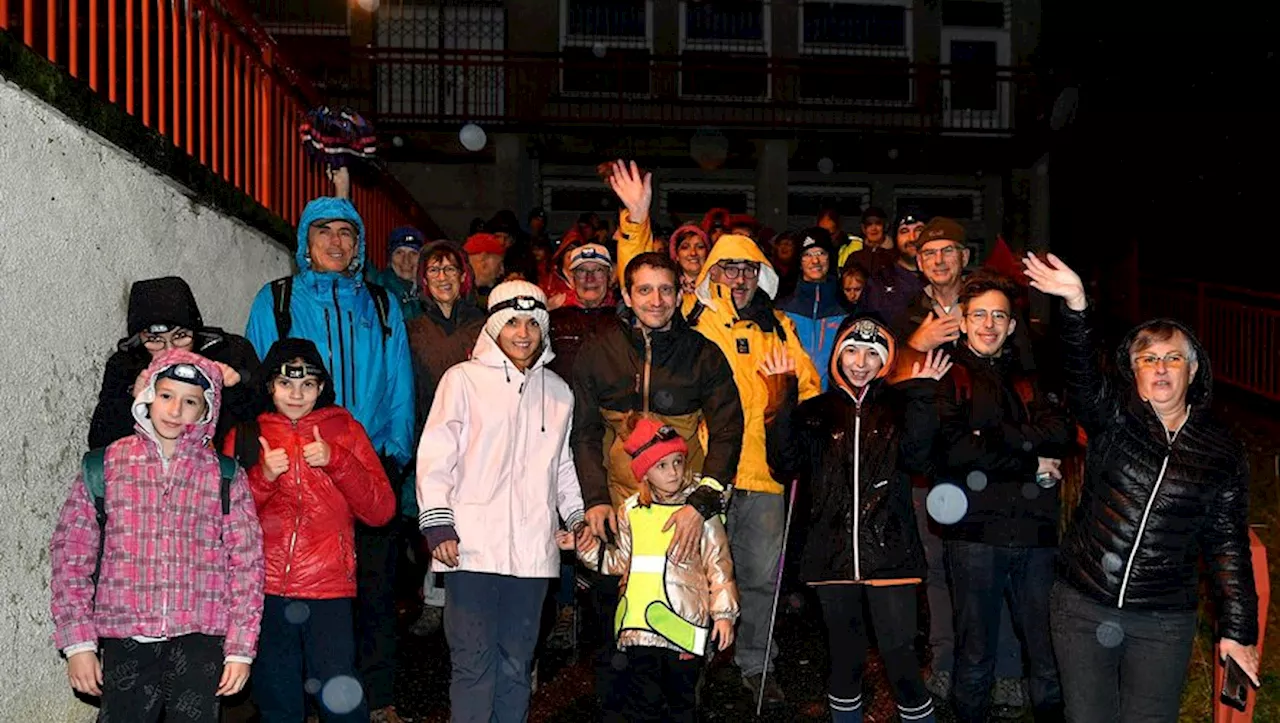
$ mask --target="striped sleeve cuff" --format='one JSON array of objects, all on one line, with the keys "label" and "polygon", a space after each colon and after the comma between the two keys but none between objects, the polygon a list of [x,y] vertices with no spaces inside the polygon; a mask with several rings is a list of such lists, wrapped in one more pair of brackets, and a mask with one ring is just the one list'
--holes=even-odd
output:
[{"label": "striped sleeve cuff", "polygon": [[63,655],[68,659],[79,653],[86,652],[97,652],[97,643],[92,641],[88,641],[69,646],[63,649]]},{"label": "striped sleeve cuff", "polygon": [[585,515],[583,510],[579,509],[571,513],[565,524],[566,529],[570,531],[574,530],[576,526],[585,521]]},{"label": "striped sleeve cuff", "polygon": [[425,530],[432,527],[451,526],[455,526],[455,519],[453,509],[447,508],[433,508],[421,511],[418,520],[420,530]]},{"label": "striped sleeve cuff", "polygon": [[224,664],[236,663],[240,663],[248,665],[252,665],[254,661],[253,657],[234,655],[227,655],[224,660]]}]

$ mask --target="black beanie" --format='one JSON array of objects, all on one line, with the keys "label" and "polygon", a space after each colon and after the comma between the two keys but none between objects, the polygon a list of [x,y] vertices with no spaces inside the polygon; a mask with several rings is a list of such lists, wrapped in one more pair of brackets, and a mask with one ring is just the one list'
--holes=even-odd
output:
[{"label": "black beanie", "polygon": [[796,258],[802,257],[806,251],[812,248],[820,248],[828,254],[831,268],[836,266],[837,256],[834,244],[830,233],[822,227],[813,227],[804,230],[794,236],[796,245]]},{"label": "black beanie", "polygon": [[279,339],[271,346],[258,369],[258,382],[257,387],[265,396],[262,402],[262,409],[267,410],[275,409],[271,396],[271,388],[275,377],[280,375],[282,366],[295,359],[302,359],[305,365],[320,370],[321,378],[325,385],[316,402],[315,409],[331,406],[335,403],[336,396],[331,377],[315,344],[310,340],[294,338]]},{"label": "black beanie", "polygon": [[180,326],[193,331],[199,331],[204,327],[201,315],[190,287],[184,279],[172,276],[138,281],[132,285],[129,298],[127,318],[127,334],[131,337],[155,325],[163,325],[171,328]]}]

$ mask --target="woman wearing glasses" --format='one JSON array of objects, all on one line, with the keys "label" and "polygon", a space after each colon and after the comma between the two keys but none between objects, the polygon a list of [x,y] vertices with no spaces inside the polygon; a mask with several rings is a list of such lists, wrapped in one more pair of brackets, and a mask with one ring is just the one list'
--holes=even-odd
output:
[{"label": "woman wearing glasses", "polygon": [[133,434],[135,422],[131,410],[135,384],[152,359],[171,349],[180,349],[197,353],[220,365],[224,379],[223,404],[217,425],[217,442],[238,421],[256,417],[253,395],[239,380],[250,375],[258,367],[258,356],[245,338],[214,327],[206,327],[190,287],[184,279],[176,276],[137,281],[131,286],[127,316],[127,336],[118,342],[116,351],[107,361],[97,404],[92,417],[88,438],[90,449],[104,447],[117,440]]},{"label": "woman wearing glasses", "polygon": [[1212,371],[1203,347],[1185,325],[1166,319],[1150,320],[1131,331],[1117,349],[1118,378],[1105,378],[1097,362],[1088,302],[1080,277],[1051,253],[1045,261],[1029,254],[1024,262],[1033,288],[1065,300],[1062,317],[1063,355],[1069,404],[1088,435],[1085,484],[1077,512],[1061,544],[1059,571],[1051,599],[1051,626],[1069,721],[1176,721],[1196,627],[1200,563],[1207,568],[1217,621],[1217,653],[1234,659],[1256,684],[1258,680],[1257,606],[1248,539],[1248,464],[1245,450],[1210,410]]}]

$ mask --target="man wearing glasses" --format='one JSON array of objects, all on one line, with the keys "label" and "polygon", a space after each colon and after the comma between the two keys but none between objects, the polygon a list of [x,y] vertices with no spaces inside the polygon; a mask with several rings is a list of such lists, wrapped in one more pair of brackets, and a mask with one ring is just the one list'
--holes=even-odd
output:
[{"label": "man wearing glasses", "polygon": [[956,220],[937,216],[925,226],[918,237],[916,262],[926,281],[925,287],[899,318],[889,320],[895,334],[917,352],[924,353],[945,346],[949,348],[959,339],[961,314],[958,301],[962,283],[962,274],[969,261],[970,252],[965,243],[965,230]]},{"label": "man wearing glasses", "polygon": [[941,424],[937,481],[955,483],[967,496],[967,511],[956,523],[942,526],[954,608],[956,647],[952,681],[953,703],[959,722],[978,723],[988,720],[999,650],[1013,641],[1001,639],[1001,612],[1008,598],[1014,627],[1024,652],[1025,674],[1037,723],[1062,720],[1062,695],[1050,637],[1049,606],[1058,541],[1060,461],[1075,440],[1075,427],[1060,404],[1041,390],[1034,372],[1024,368],[1009,339],[1018,326],[1012,312],[1019,288],[1006,278],[985,270],[973,273],[964,283],[958,299],[962,337],[953,354],[955,369],[944,381],[939,400]]}]

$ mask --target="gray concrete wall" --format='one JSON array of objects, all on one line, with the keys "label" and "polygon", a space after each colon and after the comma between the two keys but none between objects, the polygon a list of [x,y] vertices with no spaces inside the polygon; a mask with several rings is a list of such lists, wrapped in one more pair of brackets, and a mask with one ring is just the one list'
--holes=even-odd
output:
[{"label": "gray concrete wall", "polygon": [[174,274],[187,278],[208,323],[242,331],[253,296],[263,283],[290,271],[290,253],[260,232],[193,202],[182,189],[0,78],[0,228],[5,229],[5,248],[0,260],[0,486],[6,520],[0,527],[0,668],[0,722],[89,721],[95,711],[75,700],[50,635],[48,541],[84,449],[88,423],[98,390],[104,361],[124,333],[128,286],[137,279]]}]

